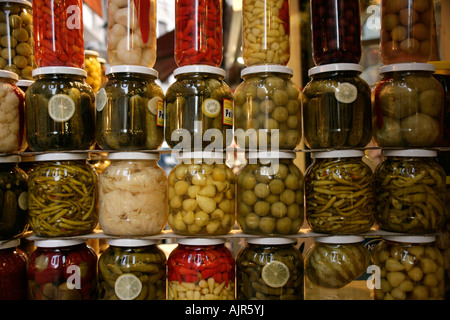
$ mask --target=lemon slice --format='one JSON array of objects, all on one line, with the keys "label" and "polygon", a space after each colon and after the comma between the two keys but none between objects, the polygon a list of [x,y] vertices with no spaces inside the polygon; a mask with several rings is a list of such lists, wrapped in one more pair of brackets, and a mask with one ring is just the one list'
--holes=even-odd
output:
[{"label": "lemon slice", "polygon": [[75,104],[73,100],[68,96],[64,94],[56,94],[49,100],[48,105],[48,112],[50,116],[54,121],[59,122],[64,122],[69,120],[73,115],[75,111]]},{"label": "lemon slice", "polygon": [[18,204],[21,209],[24,210],[24,211],[28,209],[28,193],[26,192],[22,192],[19,196],[18,200]]},{"label": "lemon slice", "polygon": [[106,104],[107,100],[106,90],[103,88],[102,88],[97,92],[96,97],[96,108],[98,112],[101,112],[104,108]]},{"label": "lemon slice", "polygon": [[276,288],[284,286],[287,282],[290,276],[289,269],[285,264],[279,261],[271,261],[263,267],[262,272],[262,278],[266,284],[272,287]]},{"label": "lemon slice", "polygon": [[209,99],[204,100],[202,104],[202,110],[203,114],[210,118],[215,118],[220,114],[221,106],[219,102],[218,101],[211,98],[207,98]]},{"label": "lemon slice", "polygon": [[341,83],[336,89],[335,93],[335,97],[339,102],[346,103],[351,103],[355,101],[357,97],[358,91],[357,93],[357,88],[353,84],[347,83]]},{"label": "lemon slice", "polygon": [[159,97],[154,97],[148,101],[148,109],[153,115],[157,115],[158,111],[158,103],[163,100]]},{"label": "lemon slice", "polygon": [[115,283],[115,293],[119,299],[124,300],[132,300],[139,296],[142,289],[142,284],[138,277],[133,274],[127,273],[128,274],[123,274],[118,277]]}]

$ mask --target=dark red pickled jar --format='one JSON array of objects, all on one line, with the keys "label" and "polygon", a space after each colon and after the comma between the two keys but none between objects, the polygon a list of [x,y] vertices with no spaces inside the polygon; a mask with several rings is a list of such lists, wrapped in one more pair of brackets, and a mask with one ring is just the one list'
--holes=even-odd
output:
[{"label": "dark red pickled jar", "polygon": [[60,66],[64,66],[82,68],[84,64],[84,43],[83,30],[82,7],[82,0],[63,0],[59,1],[49,0],[33,0],[33,20],[34,42],[35,56],[37,67]]},{"label": "dark red pickled jar", "polygon": [[223,32],[222,9],[222,0],[176,0],[175,9],[175,61],[179,67],[189,65],[200,64],[220,67],[223,57]]},{"label": "dark red pickled jar", "polygon": [[33,300],[93,300],[96,298],[97,280],[97,263],[98,259],[95,251],[82,240],[72,239],[68,240],[35,240],[34,243],[37,248],[30,256],[27,267],[28,291],[28,299]]},{"label": "dark red pickled jar", "polygon": [[313,58],[316,65],[336,63],[359,63],[361,56],[361,29],[360,6],[358,0],[311,0],[310,6],[311,14],[312,45],[313,49]]},{"label": "dark red pickled jar", "polygon": [[225,247],[225,241],[221,239],[201,238],[185,238],[177,240],[178,245],[171,253],[168,259],[168,300],[218,300],[235,300],[235,262],[233,254],[229,249]]},{"label": "dark red pickled jar", "polygon": [[18,239],[2,242],[0,242],[0,300],[25,300],[27,291],[26,290],[26,275],[27,255],[17,247],[21,241]]}]

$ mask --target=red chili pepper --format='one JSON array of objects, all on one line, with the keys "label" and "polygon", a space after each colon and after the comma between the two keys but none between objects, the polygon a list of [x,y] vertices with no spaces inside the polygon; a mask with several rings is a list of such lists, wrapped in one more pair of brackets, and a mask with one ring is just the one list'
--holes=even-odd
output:
[{"label": "red chili pepper", "polygon": [[150,4],[150,0],[134,0],[135,7],[137,11],[138,23],[140,28],[142,39],[144,44],[148,42],[149,37],[150,19],[149,21]]},{"label": "red chili pepper", "polygon": [[217,273],[220,272],[219,267],[215,267],[217,268],[204,269],[201,273],[201,275],[203,279],[207,279],[213,276]]},{"label": "red chili pepper", "polygon": [[187,268],[183,266],[180,266],[178,270],[178,272],[182,275],[198,275],[198,271]]},{"label": "red chili pepper", "polygon": [[189,274],[185,275],[184,274],[183,278],[185,282],[190,282],[190,283],[199,281],[199,277],[195,275]]}]

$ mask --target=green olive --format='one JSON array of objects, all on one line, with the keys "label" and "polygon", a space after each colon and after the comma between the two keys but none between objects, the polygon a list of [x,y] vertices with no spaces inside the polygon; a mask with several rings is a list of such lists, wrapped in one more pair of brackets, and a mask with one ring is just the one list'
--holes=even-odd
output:
[{"label": "green olive", "polygon": [[263,216],[267,215],[270,211],[271,206],[268,202],[264,201],[259,201],[255,203],[254,207],[254,211],[257,215],[262,216]]},{"label": "green olive", "polygon": [[19,55],[17,55],[13,58],[13,62],[16,67],[20,69],[25,68],[27,65],[27,58],[23,56]]},{"label": "green olive", "polygon": [[14,28],[21,28],[23,23],[21,17],[17,15],[13,15],[9,17],[9,22],[11,27]]},{"label": "green olive", "polygon": [[26,25],[31,25],[32,23],[33,18],[31,13],[29,13],[26,11],[22,11],[20,14],[20,18],[21,18],[23,23]]},{"label": "green olive", "polygon": [[259,198],[265,198],[269,195],[270,191],[270,189],[268,185],[263,183],[259,183],[255,186],[254,190],[254,194]]},{"label": "green olive", "polygon": [[273,218],[269,217],[265,216],[267,217],[262,217],[259,222],[259,229],[263,232],[267,234],[273,233],[274,229],[275,231],[276,224],[275,220]]},{"label": "green olive", "polygon": [[289,97],[287,93],[284,89],[275,89],[272,94],[272,98],[276,106],[277,105],[286,105],[289,99]]},{"label": "green olive", "polygon": [[252,212],[247,215],[246,215],[245,219],[245,223],[247,227],[251,229],[255,229],[259,227],[259,220],[260,220],[259,216]]},{"label": "green olive", "polygon": [[15,50],[16,48],[17,53],[23,56],[30,56],[32,52],[32,49],[30,45],[26,43],[20,43],[16,46]]},{"label": "green olive", "polygon": [[280,218],[286,215],[287,213],[287,208],[285,204],[281,202],[276,202],[271,205],[271,214],[275,217]]},{"label": "green olive", "polygon": [[270,193],[278,195],[282,193],[284,190],[285,186],[282,180],[278,179],[274,179],[269,183]]},{"label": "green olive", "polygon": [[273,111],[271,117],[278,122],[285,122],[288,118],[288,112],[286,108],[281,106],[277,106]]},{"label": "green olive", "polygon": [[283,234],[287,234],[291,232],[291,227],[293,223],[293,222],[290,218],[286,216],[277,220],[276,228],[279,233]]},{"label": "green olive", "polygon": [[24,42],[28,40],[29,36],[28,32],[23,28],[18,28],[20,29],[15,29],[12,31],[12,35],[20,42]]},{"label": "green olive", "polygon": [[281,195],[280,194],[280,199],[284,204],[289,205],[290,205],[294,203],[296,199],[296,195],[295,192],[289,189],[285,189]]}]

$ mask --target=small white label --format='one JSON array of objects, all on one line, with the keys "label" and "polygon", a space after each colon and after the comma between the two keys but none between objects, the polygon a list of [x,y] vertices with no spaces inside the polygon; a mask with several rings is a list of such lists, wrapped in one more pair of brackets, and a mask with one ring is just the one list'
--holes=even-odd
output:
[{"label": "small white label", "polygon": [[102,88],[97,92],[96,97],[96,108],[98,112],[101,112],[104,108],[106,104],[107,100],[107,97],[106,92],[104,88]]}]

